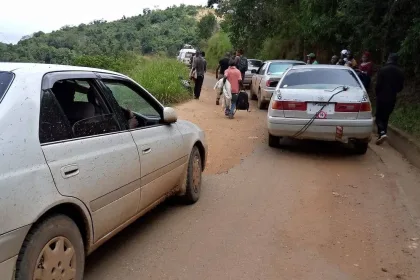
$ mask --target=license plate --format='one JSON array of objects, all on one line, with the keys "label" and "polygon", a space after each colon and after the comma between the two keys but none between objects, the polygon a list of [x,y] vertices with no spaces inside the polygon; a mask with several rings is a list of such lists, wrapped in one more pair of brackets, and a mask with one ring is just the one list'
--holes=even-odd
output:
[{"label": "license plate", "polygon": [[322,108],[322,114],[326,114],[327,115],[332,114],[335,112],[335,108],[334,104],[330,103],[325,103],[319,102],[315,103],[308,103],[307,110],[308,114],[315,114],[319,112]]}]

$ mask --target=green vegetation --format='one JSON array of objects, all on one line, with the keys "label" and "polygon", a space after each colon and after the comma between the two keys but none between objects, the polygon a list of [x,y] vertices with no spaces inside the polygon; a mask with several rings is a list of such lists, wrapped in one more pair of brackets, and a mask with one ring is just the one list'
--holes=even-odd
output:
[{"label": "green vegetation", "polygon": [[39,62],[43,63],[72,64],[75,58],[81,55],[114,57],[129,51],[144,55],[165,53],[170,56],[175,56],[180,48],[185,44],[197,45],[199,41],[196,16],[199,7],[182,5],[162,10],[155,10],[145,9],[142,15],[126,18],[112,22],[108,22],[101,20],[96,20],[88,24],[81,24],[75,27],[65,26],[59,30],[51,33],[37,32],[20,41],[15,45],[0,43],[0,61]]},{"label": "green vegetation", "polygon": [[337,54],[343,49],[350,49],[359,61],[363,51],[367,50],[371,52],[373,60],[377,66],[381,66],[390,52],[398,52],[401,57],[401,64],[404,68],[408,78],[404,92],[400,96],[396,110],[391,119],[391,123],[412,134],[419,135],[420,127],[419,115],[420,99],[420,51],[420,1],[403,0],[395,1],[373,0],[304,0],[298,1],[282,0],[209,0],[208,5],[218,4],[217,14],[224,17],[224,21],[221,25],[222,30],[228,34],[231,41],[235,48],[243,48],[248,58],[255,57],[265,59],[305,59],[306,54],[313,52],[317,54],[317,59],[322,63],[328,63],[332,55]]},{"label": "green vegetation", "polygon": [[208,44],[206,50],[206,59],[208,64],[208,68],[211,69],[216,69],[218,65],[219,60],[228,52],[232,51],[233,48],[231,43],[227,34],[222,32],[218,32],[220,33],[216,33],[209,39]]},{"label": "green vegetation", "polygon": [[80,56],[75,59],[75,65],[106,69],[122,73],[132,78],[154,95],[159,101],[165,105],[181,102],[191,97],[191,94],[184,88],[180,82],[179,77],[188,78],[188,69],[182,64],[171,58],[155,56],[151,57],[140,56],[132,53],[127,53],[118,57],[98,56]]}]

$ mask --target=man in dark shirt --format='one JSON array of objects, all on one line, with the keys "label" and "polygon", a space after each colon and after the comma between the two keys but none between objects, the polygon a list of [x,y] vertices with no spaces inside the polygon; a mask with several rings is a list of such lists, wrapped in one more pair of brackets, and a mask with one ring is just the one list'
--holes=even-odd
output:
[{"label": "man in dark shirt", "polygon": [[207,63],[205,59],[203,57],[204,52],[197,52],[194,61],[193,61],[191,73],[195,73],[196,77],[195,80],[194,93],[195,99],[199,99],[200,96],[205,74],[207,69]]},{"label": "man in dark shirt", "polygon": [[376,93],[377,102],[376,109],[376,122],[378,129],[378,138],[375,144],[379,145],[383,143],[387,138],[387,130],[389,118],[394,109],[396,102],[397,94],[403,90],[404,80],[404,75],[402,70],[398,65],[398,58],[397,54],[392,53],[394,54],[390,54],[386,65],[380,69],[377,76]]},{"label": "man in dark shirt", "polygon": [[[216,70],[216,79],[219,80],[223,78],[226,70],[229,68],[230,54],[231,53],[226,53],[224,58],[222,58],[219,62],[219,64]],[[219,105],[220,95],[221,94],[215,94],[217,95],[216,100],[216,105]]]}]

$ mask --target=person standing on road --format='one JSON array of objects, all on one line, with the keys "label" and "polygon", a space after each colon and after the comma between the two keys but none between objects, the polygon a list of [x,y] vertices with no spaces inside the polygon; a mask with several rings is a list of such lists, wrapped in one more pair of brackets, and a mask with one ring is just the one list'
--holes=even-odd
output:
[{"label": "person standing on road", "polygon": [[[224,76],[225,71],[229,68],[230,54],[231,53],[226,53],[224,58],[222,58],[219,62],[219,64],[216,70],[216,79],[219,80],[223,78]],[[219,93],[218,95],[217,93],[216,101],[216,105],[219,105],[220,97]]]},{"label": "person standing on road", "polygon": [[311,53],[307,55],[307,64],[318,64],[317,60],[316,59],[316,55],[313,53]]},{"label": "person standing on road", "polygon": [[373,64],[370,58],[370,53],[366,51],[361,58],[362,62],[359,67],[359,76],[361,79],[367,91],[369,89],[372,75],[373,73]]},{"label": "person standing on road", "polygon": [[381,145],[387,138],[387,130],[389,118],[395,106],[396,102],[397,94],[403,90],[404,82],[404,73],[398,65],[398,55],[394,53],[389,55],[386,65],[380,69],[377,76],[376,93],[376,122],[378,129],[378,138],[376,141],[376,145]]},{"label": "person standing on road", "polygon": [[337,55],[333,55],[331,59],[331,65],[337,65],[339,60],[339,59]]},{"label": "person standing on road", "polygon": [[201,91],[204,80],[204,76],[206,72],[206,61],[203,57],[204,52],[197,52],[195,59],[194,59],[191,71],[191,75],[195,80],[194,93],[194,97],[195,99],[199,99],[201,94]]},{"label": "person standing on road", "polygon": [[237,50],[235,59],[234,60],[236,68],[241,72],[242,81],[244,81],[246,71],[248,71],[248,61],[246,57],[244,56],[244,52],[242,49],[238,49],[240,50]]},{"label": "person standing on road", "polygon": [[231,92],[232,96],[231,103],[229,110],[226,110],[226,115],[228,115],[230,119],[233,119],[235,112],[236,108],[236,104],[240,90],[243,89],[243,82],[241,72],[237,69],[235,60],[231,60],[229,64],[229,68],[225,71],[225,76],[229,82],[231,87]]}]

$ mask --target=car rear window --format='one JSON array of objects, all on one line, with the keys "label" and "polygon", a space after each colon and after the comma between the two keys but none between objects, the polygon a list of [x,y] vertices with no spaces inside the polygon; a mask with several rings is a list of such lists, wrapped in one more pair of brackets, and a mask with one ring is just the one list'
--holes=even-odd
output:
[{"label": "car rear window", "polygon": [[0,71],[0,101],[2,100],[3,96],[4,96],[13,80],[14,76],[14,74],[10,72],[8,72]]},{"label": "car rear window", "polygon": [[305,68],[303,69],[293,69],[289,71],[282,81],[280,87],[284,88],[288,88],[292,87],[297,88],[323,88],[327,89],[333,86],[342,85],[353,87],[361,87],[354,72],[350,70],[344,69],[334,69],[332,68],[328,69]]},{"label": "car rear window", "polygon": [[274,62],[272,63],[271,63],[267,73],[270,74],[282,74],[289,68],[295,65],[302,65],[298,63],[292,63],[278,62]]},{"label": "car rear window", "polygon": [[258,68],[262,66],[263,62],[259,60],[253,60],[249,59],[248,62],[251,67],[258,67]]}]

